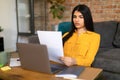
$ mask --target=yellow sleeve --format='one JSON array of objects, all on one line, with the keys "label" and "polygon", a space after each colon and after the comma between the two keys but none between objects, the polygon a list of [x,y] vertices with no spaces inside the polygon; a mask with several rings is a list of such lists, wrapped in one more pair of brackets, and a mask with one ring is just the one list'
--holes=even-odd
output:
[{"label": "yellow sleeve", "polygon": [[92,36],[92,37],[89,48],[87,51],[85,47],[84,50],[87,52],[81,54],[86,54],[83,56],[84,55],[79,56],[81,55],[77,56],[75,56],[75,57],[77,64],[78,65],[87,66],[91,66],[92,62],[93,62],[99,47],[100,41],[100,35],[95,35],[97,36]]}]

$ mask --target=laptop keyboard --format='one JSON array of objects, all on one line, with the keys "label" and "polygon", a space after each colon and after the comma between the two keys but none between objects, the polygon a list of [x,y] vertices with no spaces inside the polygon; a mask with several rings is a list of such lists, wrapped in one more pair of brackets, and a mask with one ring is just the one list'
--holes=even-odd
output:
[{"label": "laptop keyboard", "polygon": [[85,67],[81,66],[73,66],[69,67],[67,69],[63,69],[60,73],[61,74],[66,74],[70,73],[78,75],[83,71]]},{"label": "laptop keyboard", "polygon": [[60,71],[66,68],[67,68],[67,66],[59,64],[50,64],[51,68],[51,70],[53,73],[56,72]]},{"label": "laptop keyboard", "polygon": [[60,71],[60,69],[52,67],[51,66],[51,70],[54,74],[54,72]]}]

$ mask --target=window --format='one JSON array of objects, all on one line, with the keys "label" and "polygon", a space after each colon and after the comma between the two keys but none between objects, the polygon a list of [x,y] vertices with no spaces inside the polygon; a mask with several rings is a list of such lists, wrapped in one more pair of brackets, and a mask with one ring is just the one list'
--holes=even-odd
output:
[{"label": "window", "polygon": [[36,31],[39,30],[46,30],[47,24],[47,16],[46,12],[47,14],[46,10],[47,6],[46,4],[46,0],[16,0],[16,8],[17,18],[18,34],[18,38],[24,36],[24,37],[28,37],[28,36],[36,34]]}]

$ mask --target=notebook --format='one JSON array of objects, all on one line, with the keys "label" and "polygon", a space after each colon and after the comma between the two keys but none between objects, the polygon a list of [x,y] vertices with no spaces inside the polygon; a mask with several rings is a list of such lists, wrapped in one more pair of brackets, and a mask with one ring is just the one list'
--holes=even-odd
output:
[{"label": "notebook", "polygon": [[59,60],[59,56],[60,57],[64,56],[63,51],[62,35],[63,34],[59,31],[37,31],[38,36],[40,44],[46,45],[48,50],[49,60],[56,61],[54,62],[63,63]]},{"label": "notebook", "polygon": [[71,66],[67,68],[62,70],[62,71],[59,72],[54,76],[58,77],[62,77],[70,79],[74,78],[78,78],[81,73],[82,73],[85,68],[84,66]]},{"label": "notebook", "polygon": [[21,43],[17,43],[19,57],[20,57],[21,66],[22,68],[35,71],[42,72],[50,74],[53,74],[65,68],[67,67],[65,65],[57,64],[51,64],[49,60],[47,48],[45,45],[35,44]]}]

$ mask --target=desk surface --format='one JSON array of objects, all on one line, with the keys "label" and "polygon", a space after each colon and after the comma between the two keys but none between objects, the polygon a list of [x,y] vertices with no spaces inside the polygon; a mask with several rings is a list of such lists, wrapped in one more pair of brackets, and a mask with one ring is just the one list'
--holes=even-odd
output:
[{"label": "desk surface", "polygon": [[[20,78],[17,80],[65,80],[67,79],[60,78],[56,78],[54,75],[42,73],[28,70],[23,69],[20,67],[13,67],[11,70],[4,72],[14,76]],[[99,75],[102,71],[102,69],[96,68],[86,67],[84,71],[80,74],[79,79],[79,80],[83,79],[81,80],[93,80],[99,76]]]},{"label": "desk surface", "polygon": [[[56,78],[54,75],[42,73],[28,70],[23,69],[20,67],[15,67],[11,69],[11,70],[4,72],[18,78],[18,80],[65,80],[67,79],[60,78]],[[98,76],[102,71],[102,69],[94,68],[87,67],[86,69],[85,67],[85,69],[80,75],[78,80],[93,80],[98,77]]]}]

